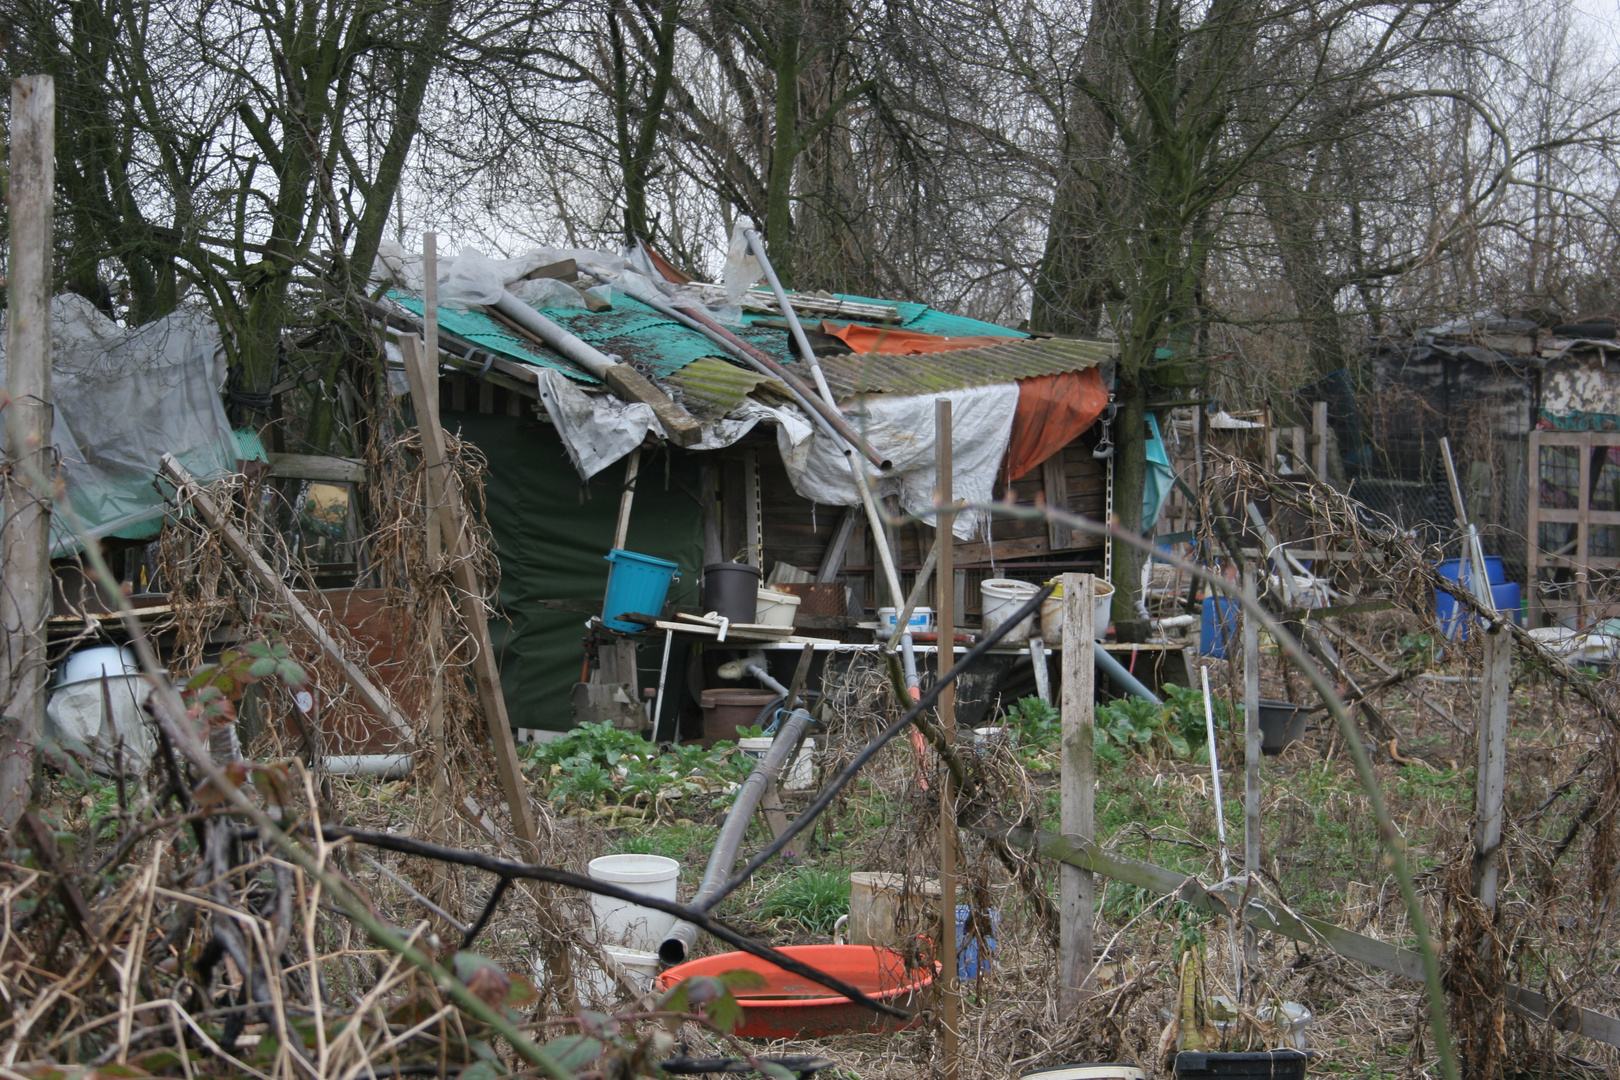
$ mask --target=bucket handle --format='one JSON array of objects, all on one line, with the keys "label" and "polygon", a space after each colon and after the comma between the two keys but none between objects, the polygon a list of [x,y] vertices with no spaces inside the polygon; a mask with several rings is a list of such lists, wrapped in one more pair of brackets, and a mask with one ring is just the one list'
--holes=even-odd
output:
[{"label": "bucket handle", "polygon": [[847,943],[843,935],[843,931],[849,921],[850,917],[847,913],[838,917],[833,927],[832,932],[833,944],[841,946]]}]

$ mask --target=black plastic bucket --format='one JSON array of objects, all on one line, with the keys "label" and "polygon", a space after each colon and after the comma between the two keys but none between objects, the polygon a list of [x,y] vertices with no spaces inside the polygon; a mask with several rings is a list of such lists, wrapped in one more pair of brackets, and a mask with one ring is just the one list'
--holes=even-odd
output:
[{"label": "black plastic bucket", "polygon": [[704,569],[701,596],[703,613],[716,612],[732,622],[754,623],[761,577],[760,568],[748,564],[731,562],[705,565]]},{"label": "black plastic bucket", "polygon": [[1210,1080],[1217,1077],[1232,1080],[1304,1080],[1310,1056],[1301,1051],[1289,1048],[1269,1051],[1217,1053],[1199,1052],[1181,1052],[1176,1056],[1175,1075],[1180,1080]]},{"label": "black plastic bucket", "polygon": [[1262,752],[1267,755],[1278,755],[1290,744],[1303,738],[1308,717],[1311,707],[1288,702],[1262,699],[1259,703],[1258,722],[1262,738]]}]

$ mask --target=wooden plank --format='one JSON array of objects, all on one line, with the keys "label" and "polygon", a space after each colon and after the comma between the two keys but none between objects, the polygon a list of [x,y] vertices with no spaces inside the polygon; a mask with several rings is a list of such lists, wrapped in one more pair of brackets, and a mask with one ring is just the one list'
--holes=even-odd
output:
[{"label": "wooden plank", "polygon": [[[1242,894],[1209,892],[1194,878],[1057,834],[980,827],[974,831],[1003,838],[1011,845],[1032,849],[1059,862],[1078,866],[1161,895],[1171,895],[1213,915],[1226,916]],[[1322,920],[1296,916],[1252,898],[1244,905],[1243,918],[1261,930],[1278,933],[1303,943],[1325,947],[1339,955],[1420,983],[1425,979],[1419,953],[1361,935]],[[1551,1023],[1556,1028],[1620,1047],[1620,1019],[1566,1002],[1554,1008],[1543,994],[1510,983],[1504,990],[1508,1005],[1523,1016]]]},{"label": "wooden plank", "polygon": [[1328,401],[1317,401],[1313,403],[1312,424],[1312,432],[1314,468],[1317,479],[1324,484],[1328,479]]},{"label": "wooden plank", "polygon": [[[1042,464],[1043,492],[1046,506],[1051,509],[1068,510],[1068,495],[1066,479],[1060,453],[1047,458]],[[1048,519],[1048,539],[1053,550],[1060,550],[1069,547],[1071,529],[1054,519]]]},{"label": "wooden plank", "polygon": [[[958,860],[957,811],[953,776],[943,765],[937,771],[940,787],[939,823],[941,908],[940,959],[942,964],[941,1041],[944,1059],[941,1072],[945,1080],[957,1080],[960,1066],[960,1023],[961,1001],[956,943],[957,867]],[[938,674],[942,679],[955,663],[955,651],[950,646],[955,625],[952,514],[943,510],[937,520],[934,547],[936,552],[935,599],[937,625],[942,643],[936,654]],[[953,503],[953,445],[952,404],[947,397],[936,398],[935,422],[936,468],[935,503],[945,508]],[[946,685],[936,702],[936,719],[947,748],[955,743],[956,719],[954,704],[955,684]]]},{"label": "wooden plank", "polygon": [[1472,869],[1473,894],[1487,910],[1495,911],[1499,877],[1498,851],[1502,840],[1508,712],[1511,690],[1512,637],[1498,627],[1495,631],[1483,634],[1484,676],[1481,683],[1477,731],[1478,761],[1476,776],[1476,812]]},{"label": "wooden plank", "polygon": [[1561,508],[1542,508],[1539,513],[1539,520],[1546,523],[1577,524],[1585,522],[1595,525],[1620,525],[1620,511],[1584,510]]},{"label": "wooden plank", "polygon": [[604,379],[605,384],[624,400],[649,405],[670,439],[678,446],[689,447],[699,442],[702,437],[701,424],[662,390],[627,363],[620,363],[607,368]]},{"label": "wooden plank", "polygon": [[817,583],[830,583],[836,581],[841,573],[849,545],[856,523],[858,511],[856,507],[845,507],[840,517],[820,562],[816,578]]},{"label": "wooden plank", "polygon": [[271,477],[333,483],[364,483],[367,479],[367,470],[363,460],[329,456],[282,453],[270,453],[269,457]]},{"label": "wooden plank", "polygon": [[534,280],[546,278],[562,280],[571,280],[577,277],[579,273],[576,260],[569,258],[538,267],[525,275],[525,280]]},{"label": "wooden plank", "polygon": [[365,707],[389,724],[399,738],[401,746],[408,747],[415,741],[410,721],[398,710],[389,694],[377,685],[350,660],[316,615],[302,602],[277,572],[269,566],[177,459],[166,453],[160,463],[160,472],[189,498],[190,505],[207,526],[218,534],[235,559],[263,589],[271,593],[288,609],[294,621],[333,662],[341,676]]},{"label": "wooden plank", "polygon": [[[1262,737],[1259,724],[1260,676],[1259,623],[1247,610],[1242,615],[1245,736],[1245,804],[1244,871],[1249,881],[1258,881],[1262,867],[1261,782]],[[1252,984],[1259,976],[1258,938],[1252,927],[1245,923],[1243,937],[1244,963],[1248,981]],[[1242,572],[1242,591],[1245,599],[1253,603],[1257,597],[1253,564],[1248,564]]]},{"label": "wooden plank", "polygon": [[[1094,802],[1096,782],[1094,755],[1095,664],[1093,659],[1095,588],[1093,576],[1069,573],[1062,575],[1064,622],[1062,661],[1060,822],[1064,835],[1089,844],[1094,835]],[[1079,1014],[1094,959],[1094,883],[1089,869],[1066,863],[1060,870],[1060,948],[1058,982],[1060,1020],[1072,1020]]]}]

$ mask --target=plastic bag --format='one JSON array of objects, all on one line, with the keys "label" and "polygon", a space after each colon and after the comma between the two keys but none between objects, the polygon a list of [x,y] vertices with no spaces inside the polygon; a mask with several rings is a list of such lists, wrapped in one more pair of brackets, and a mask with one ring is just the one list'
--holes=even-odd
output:
[{"label": "plastic bag", "polygon": [[761,278],[763,271],[758,259],[751,253],[745,231],[753,228],[753,223],[747,216],[741,216],[734,225],[724,267],[723,280],[728,308],[739,308],[746,292]]},{"label": "plastic bag", "polygon": [[452,262],[439,290],[439,302],[447,306],[491,305],[496,303],[505,292],[507,264],[493,260],[476,251],[464,250]]},{"label": "plastic bag", "polygon": [[536,308],[555,309],[586,308],[585,299],[579,290],[564,282],[553,278],[514,281],[507,290]]}]

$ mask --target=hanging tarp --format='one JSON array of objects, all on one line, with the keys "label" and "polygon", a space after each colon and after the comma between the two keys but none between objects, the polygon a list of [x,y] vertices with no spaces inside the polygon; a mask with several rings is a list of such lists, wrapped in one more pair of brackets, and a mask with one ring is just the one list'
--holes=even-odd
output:
[{"label": "hanging tarp", "polygon": [[1108,403],[1108,393],[1098,368],[1019,380],[1018,404],[1012,427],[1007,453],[1005,475],[1008,481],[1017,480],[1066,446],[1095,423]]},{"label": "hanging tarp", "polygon": [[[235,471],[236,443],[218,394],[225,374],[218,333],[206,311],[184,307],[165,318],[132,330],[120,327],[83,298],[68,293],[52,299],[52,395],[55,406],[52,439],[59,457],[68,505],[93,536],[144,539],[159,533],[165,506],[152,484],[162,454],[171,452],[195,476],[206,481]],[[69,554],[80,546],[63,514],[52,521],[52,555]],[[0,379],[4,378],[3,338],[0,334]]]}]

